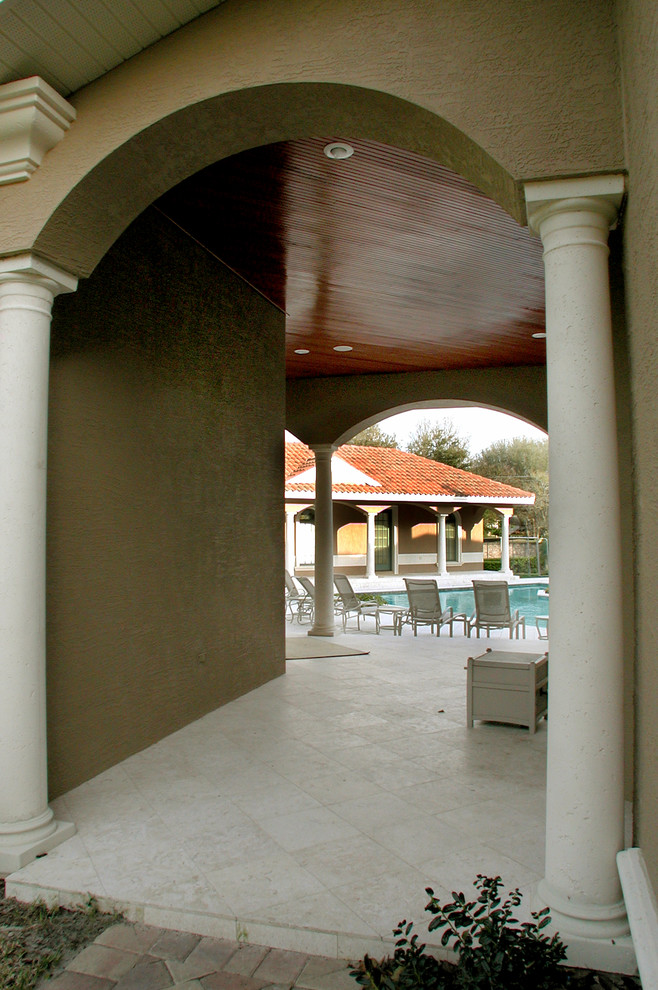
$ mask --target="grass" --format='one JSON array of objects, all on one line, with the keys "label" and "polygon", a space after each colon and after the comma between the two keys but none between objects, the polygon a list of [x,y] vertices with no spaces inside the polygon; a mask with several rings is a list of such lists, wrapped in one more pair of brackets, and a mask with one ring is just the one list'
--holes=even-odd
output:
[{"label": "grass", "polygon": [[51,908],[41,902],[25,904],[14,899],[4,897],[4,883],[0,879],[0,989],[5,990],[33,990],[44,977],[53,974],[75,954],[96,938],[104,929],[120,920],[120,915],[102,913],[92,897],[85,905],[75,909]]}]

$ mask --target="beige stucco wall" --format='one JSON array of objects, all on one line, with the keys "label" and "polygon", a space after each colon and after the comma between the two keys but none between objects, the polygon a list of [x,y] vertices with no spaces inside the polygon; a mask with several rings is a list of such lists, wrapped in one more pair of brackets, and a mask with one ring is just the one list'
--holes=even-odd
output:
[{"label": "beige stucco wall", "polygon": [[339,555],[359,554],[365,556],[367,549],[367,523],[364,513],[351,505],[334,502],[333,507],[334,537],[334,552]]},{"label": "beige stucco wall", "polygon": [[[436,555],[437,549],[436,524],[436,517],[431,510],[426,510],[410,504],[400,504],[398,511],[398,525],[399,529],[398,548],[400,554],[407,554],[426,553]],[[410,567],[401,568],[402,572]]]},{"label": "beige stucco wall", "polygon": [[623,166],[618,67],[611,4],[606,0],[575,4],[570,0],[544,0],[540,9],[524,0],[481,0],[476,4],[442,4],[429,0],[382,0],[374,8],[360,0],[238,0],[208,13],[70,97],[78,116],[65,140],[52,151],[29,183],[0,189],[0,255],[32,247],[75,273],[87,274],[130,220],[165,190],[201,167],[245,148],[289,138],[321,134],[371,138],[417,151],[461,172],[522,221],[524,213],[520,179],[614,170]]},{"label": "beige stucco wall", "polygon": [[126,233],[78,293],[56,300],[53,325],[49,444],[47,676],[50,796],[70,788],[208,711],[283,672],[283,544],[280,527],[283,462],[283,321],[280,313],[151,210]]},{"label": "beige stucco wall", "polygon": [[[424,554],[432,557],[431,562],[399,563],[399,574],[426,573],[436,574],[437,544],[436,519],[434,512],[414,503],[400,503],[393,508],[397,518],[398,554]],[[335,500],[333,504],[334,554],[339,558],[335,569],[345,573],[361,576],[365,573],[365,559],[367,548],[367,529],[365,515],[355,506]],[[477,507],[466,506],[459,512],[462,553],[482,552],[483,539],[482,510]],[[469,562],[458,564],[448,560],[450,572],[482,570],[482,564]],[[299,573],[313,573],[313,566],[298,568]],[[358,561],[353,562],[343,559],[351,555],[358,557]]]},{"label": "beige stucco wall", "polygon": [[658,380],[658,350],[655,345],[658,322],[658,235],[658,156],[655,149],[658,138],[658,80],[655,55],[658,48],[658,9],[655,4],[618,2],[616,6],[622,57],[628,168],[628,200],[624,220],[624,265],[632,388],[635,583],[636,679],[635,838],[644,851],[654,886],[658,890],[658,843],[655,836],[658,823],[658,722],[656,715],[658,692],[658,665],[656,661],[656,616],[658,612],[658,422],[655,385]]},{"label": "beige stucco wall", "polygon": [[482,518],[483,518],[483,509],[470,506],[464,506],[460,511],[459,516],[461,523],[463,532],[462,553],[469,553],[478,552],[482,554],[484,533]]},{"label": "beige stucco wall", "polygon": [[[522,221],[521,179],[629,169],[629,200],[624,220],[627,320],[632,388],[632,430],[622,401],[620,409],[622,467],[629,467],[633,443],[633,488],[624,475],[624,491],[634,510],[625,514],[626,531],[634,525],[636,606],[627,598],[627,628],[634,619],[637,636],[637,682],[636,824],[658,887],[658,849],[652,838],[658,818],[657,730],[654,710],[658,687],[653,638],[657,599],[658,434],[655,407],[658,246],[657,160],[656,7],[648,2],[545,0],[539,7],[524,0],[482,0],[476,4],[440,4],[430,0],[384,0],[375,8],[358,0],[267,0],[233,0],[71,97],[79,116],[65,140],[51,152],[28,183],[0,188],[0,255],[32,248],[75,273],[88,274],[131,220],[168,187],[212,161],[254,145],[312,134],[358,135],[409,148],[461,171]],[[288,427],[306,443],[343,439],[387,411],[419,400],[465,398],[508,409],[545,427],[545,388],[541,369],[509,369],[504,372],[457,372],[453,377],[373,376],[349,380],[292,383],[288,391]],[[117,411],[106,392],[112,374],[130,396],[137,394],[131,364],[108,347],[55,356],[52,385],[61,401],[52,410],[53,431],[97,420],[68,452],[97,482],[90,504],[101,505],[100,487],[109,468],[97,451],[115,442]],[[77,641],[84,641],[83,621],[68,603],[81,593],[63,572],[66,539],[79,546],[74,526],[57,531],[69,509],[55,502],[51,511],[50,600],[59,601]],[[56,715],[63,686],[63,649],[51,622],[51,702]],[[83,489],[66,494],[83,522],[88,507]],[[626,128],[624,153],[617,43],[622,54]],[[117,496],[112,502],[123,531],[131,532],[125,509]],[[81,651],[71,666],[89,684]],[[51,477],[57,469],[58,441],[51,448]],[[240,462],[239,478],[248,479],[251,469]],[[51,728],[51,749],[64,746]],[[106,416],[87,414],[94,401]],[[154,396],[164,402],[163,391],[150,381]],[[58,301],[62,313],[74,303]]]}]

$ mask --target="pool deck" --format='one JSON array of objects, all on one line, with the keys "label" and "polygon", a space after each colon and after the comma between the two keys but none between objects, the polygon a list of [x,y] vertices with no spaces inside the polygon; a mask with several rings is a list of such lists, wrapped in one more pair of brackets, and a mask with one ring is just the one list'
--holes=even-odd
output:
[{"label": "pool deck", "polygon": [[482,580],[506,580],[511,586],[518,587],[528,584],[545,584],[548,588],[549,580],[548,576],[523,578],[513,575],[503,575],[498,571],[463,571],[443,576],[429,572],[399,575],[388,574],[371,578],[362,577],[348,574],[349,579],[356,593],[369,592],[377,592],[385,594],[391,592],[405,591],[404,578],[436,579],[439,590],[461,588],[470,588],[473,579]]},{"label": "pool deck", "polygon": [[[501,650],[543,652],[547,644],[498,636],[478,640],[432,636],[427,628],[395,638],[390,631],[375,635],[372,621],[367,620],[330,640],[334,646],[370,651],[365,655],[288,661],[286,674],[216,710],[53,801],[57,818],[76,823],[77,835],[7,879],[7,893],[28,901],[41,896],[51,903],[75,904],[93,894],[103,906],[120,907],[131,920],[211,937],[336,958],[381,955],[391,946],[392,929],[401,918],[414,919],[421,937],[426,940],[425,889],[429,884],[443,901],[457,888],[470,894],[476,873],[501,874],[507,887],[521,887],[526,914],[544,865],[546,722],[532,735],[523,728],[481,722],[466,727],[466,659],[492,645]],[[287,635],[306,638],[309,626],[287,623]]]}]

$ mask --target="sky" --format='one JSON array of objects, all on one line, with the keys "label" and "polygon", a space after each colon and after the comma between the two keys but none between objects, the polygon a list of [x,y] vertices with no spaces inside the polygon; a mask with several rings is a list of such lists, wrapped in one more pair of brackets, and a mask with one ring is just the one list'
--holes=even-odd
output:
[{"label": "sky", "polygon": [[482,450],[499,440],[508,440],[519,437],[535,440],[546,439],[546,433],[513,416],[481,407],[466,407],[462,406],[437,409],[419,409],[401,413],[382,421],[378,424],[385,432],[395,434],[401,447],[405,446],[410,437],[422,420],[428,420],[434,425],[449,420],[455,428],[458,434],[467,444],[472,455],[476,455]]},{"label": "sky", "polygon": [[[398,414],[382,421],[378,424],[384,432],[395,434],[400,447],[404,447],[412,434],[422,420],[430,420],[431,424],[443,423],[446,419],[451,422],[459,435],[468,445],[471,455],[475,455],[495,442],[520,437],[536,440],[546,439],[546,433],[519,419],[503,413],[480,407],[467,407],[463,406],[437,409],[417,409]],[[290,435],[286,433],[286,438],[291,439]]]}]

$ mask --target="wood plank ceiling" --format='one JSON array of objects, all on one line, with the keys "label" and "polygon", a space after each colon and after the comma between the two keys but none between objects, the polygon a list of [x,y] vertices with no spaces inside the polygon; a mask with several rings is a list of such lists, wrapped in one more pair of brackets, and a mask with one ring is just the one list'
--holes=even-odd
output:
[{"label": "wood plank ceiling", "polygon": [[[353,157],[337,162],[322,154],[331,137],[283,143],[254,149],[217,163],[180,184],[158,201],[158,208],[286,313],[286,364],[288,377],[513,365],[545,364],[545,342],[531,335],[545,330],[543,269],[540,243],[466,180],[438,164],[411,153],[372,142],[346,139],[354,149]],[[334,346],[350,346],[351,352],[335,352]]]}]

